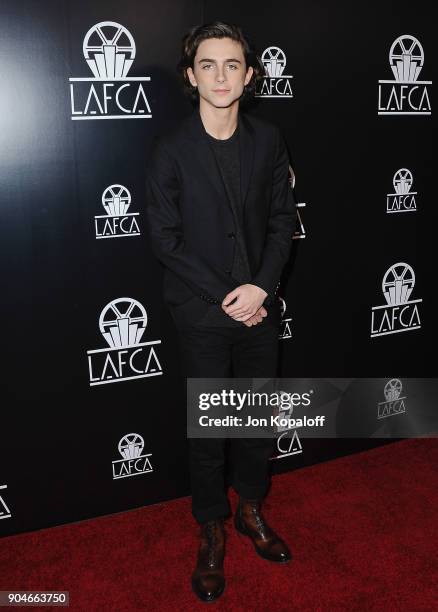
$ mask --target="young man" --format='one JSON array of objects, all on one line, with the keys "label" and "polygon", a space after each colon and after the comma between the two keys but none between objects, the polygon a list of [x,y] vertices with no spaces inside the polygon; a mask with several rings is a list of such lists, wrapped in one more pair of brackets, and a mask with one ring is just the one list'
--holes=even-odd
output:
[{"label": "young man", "polygon": [[[290,255],[296,210],[288,178],[289,162],[286,147],[278,128],[274,124],[240,113],[238,103],[254,94],[255,81],[262,73],[261,64],[239,27],[218,22],[191,29],[183,40],[183,52],[179,67],[186,87],[197,104],[193,113],[171,132],[159,139],[150,162],[147,179],[147,211],[152,250],[164,266],[164,297],[176,325],[185,376],[202,378],[253,377],[276,377],[277,371],[280,306],[276,293],[282,270]],[[190,439],[190,466],[193,515],[200,525],[200,542],[195,570],[192,575],[192,588],[202,601],[212,601],[221,595],[225,586],[223,567],[225,536],[224,521],[231,511],[224,487],[225,439]],[[273,439],[231,439],[234,458],[232,485],[240,496],[234,521],[236,529],[250,539],[259,555],[268,561],[287,562],[291,557],[288,547],[267,523],[259,510],[269,485],[269,458],[273,452]]]}]

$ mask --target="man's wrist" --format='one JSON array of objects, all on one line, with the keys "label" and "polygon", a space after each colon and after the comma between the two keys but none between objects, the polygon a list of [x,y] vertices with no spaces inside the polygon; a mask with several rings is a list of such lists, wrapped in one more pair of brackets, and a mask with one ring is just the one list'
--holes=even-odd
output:
[{"label": "man's wrist", "polygon": [[253,283],[249,283],[251,284],[259,289],[265,294],[264,297],[265,299],[268,295],[268,292],[259,285]]}]

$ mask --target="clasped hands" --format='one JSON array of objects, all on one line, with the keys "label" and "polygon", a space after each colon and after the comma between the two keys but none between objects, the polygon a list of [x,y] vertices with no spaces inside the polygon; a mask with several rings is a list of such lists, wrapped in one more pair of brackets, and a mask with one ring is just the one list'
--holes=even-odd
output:
[{"label": "clasped hands", "polygon": [[[267,311],[262,305],[268,293],[256,285],[250,284],[244,284],[230,291],[225,297],[221,305],[223,310],[230,316],[237,321],[241,321],[247,326],[255,325],[262,322],[263,318],[267,316]],[[230,304],[236,298],[234,303]]]}]

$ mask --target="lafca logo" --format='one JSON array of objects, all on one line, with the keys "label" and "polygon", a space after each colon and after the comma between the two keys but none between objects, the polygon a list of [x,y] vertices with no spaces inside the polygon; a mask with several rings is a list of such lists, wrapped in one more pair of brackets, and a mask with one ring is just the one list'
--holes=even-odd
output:
[{"label": "lafca logo", "polygon": [[413,176],[409,169],[403,168],[397,170],[393,178],[394,193],[387,194],[387,198],[386,213],[396,213],[412,211],[416,211],[417,207],[416,200],[417,192],[411,191],[411,188],[413,184]]},{"label": "lafca logo", "polygon": [[[302,202],[296,203],[297,213],[297,223],[298,229],[296,227],[291,239],[304,239],[306,236],[304,225],[302,220],[300,212],[300,208],[306,207],[306,204]],[[289,178],[288,178],[291,189],[294,189],[296,180],[294,171],[291,165],[289,165]]]},{"label": "lafca logo", "polygon": [[146,311],[142,304],[132,298],[118,298],[107,304],[101,313],[99,320],[99,328],[110,348],[106,348],[87,351],[88,358],[90,386],[99,385],[147,377],[161,375],[162,369],[155,351],[156,346],[161,344],[161,340],[145,342],[140,341],[146,329],[148,319]]},{"label": "lafca logo", "polygon": [[95,25],[86,33],[83,43],[83,55],[94,77],[84,78],[70,78],[71,119],[75,120],[104,119],[115,119],[152,118],[151,110],[144,90],[143,83],[150,81],[150,77],[127,77],[136,55],[136,47],[133,37],[127,29],[118,23],[110,21],[104,21]]},{"label": "lafca logo", "polygon": [[302,445],[298,435],[297,430],[294,430],[292,436],[290,435],[291,429],[280,434],[277,438],[277,454],[269,458],[272,460],[284,458],[294,455],[303,453]]},{"label": "lafca logo", "polygon": [[381,419],[385,418],[406,412],[405,401],[406,397],[401,395],[402,393],[402,382],[398,379],[393,378],[387,382],[384,388],[384,392],[385,402],[378,402],[378,409],[377,418]]},{"label": "lafca logo", "polygon": [[95,216],[95,225],[96,239],[125,237],[134,236],[139,236],[140,232],[137,220],[139,213],[127,213],[128,209],[131,203],[131,194],[127,188],[119,184],[113,184],[106,188],[102,195],[102,204],[107,214]]},{"label": "lafca logo", "polygon": [[[4,519],[11,518],[11,513],[4,499],[0,493],[0,519]],[[7,488],[7,485],[0,485],[0,491],[1,491]]]},{"label": "lafca logo", "polygon": [[272,46],[265,49],[261,57],[261,60],[265,69],[266,76],[263,77],[257,87],[255,94],[256,97],[278,98],[292,98],[293,96],[291,85],[292,76],[283,74],[286,66],[286,54],[278,47]]},{"label": "lafca logo", "polygon": [[418,309],[418,305],[423,299],[409,300],[415,284],[415,275],[412,267],[405,263],[400,262],[390,267],[385,274],[382,283],[382,290],[387,304],[382,306],[376,306],[372,308],[371,327],[371,337],[379,336],[412,330],[420,329],[421,325]]},{"label": "lafca logo", "polygon": [[431,107],[428,88],[433,82],[429,81],[419,81],[418,77],[422,69],[424,61],[424,53],[420,42],[414,37],[410,35],[402,35],[393,42],[389,54],[389,63],[394,76],[394,80],[379,80],[378,99],[378,115],[431,115]]},{"label": "lafca logo", "polygon": [[150,459],[152,453],[142,454],[144,447],[144,440],[142,436],[136,433],[131,433],[122,437],[118,445],[118,449],[122,459],[116,460],[112,462],[113,479],[119,479],[152,472],[153,470]]},{"label": "lafca logo", "polygon": [[285,300],[279,296],[280,303],[281,315],[281,325],[279,335],[279,339],[283,340],[292,338],[291,327],[291,323],[292,319],[290,317],[286,317],[286,308],[287,308]]},{"label": "lafca logo", "polygon": [[[294,429],[292,435],[292,429],[287,423],[283,425],[279,423],[276,427],[276,433],[279,434],[276,439],[277,454],[271,457],[271,460],[283,458],[293,455],[302,453],[302,445],[296,429]],[[286,420],[293,418],[293,405],[291,404],[288,406],[284,406],[280,405],[278,408],[278,414]]]}]

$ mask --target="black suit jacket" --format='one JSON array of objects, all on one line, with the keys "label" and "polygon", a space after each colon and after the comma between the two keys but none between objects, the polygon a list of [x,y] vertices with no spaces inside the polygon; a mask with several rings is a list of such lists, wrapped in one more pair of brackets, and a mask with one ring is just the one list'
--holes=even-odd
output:
[{"label": "black suit jacket", "polygon": [[[146,181],[148,227],[152,250],[164,266],[163,290],[165,302],[170,305],[182,305],[197,295],[208,301],[220,303],[229,292],[241,284],[231,277],[234,245],[232,234],[234,229],[234,218],[223,180],[199,113],[199,106],[175,129],[156,140],[148,165]],[[282,270],[289,257],[296,216],[296,206],[289,180],[289,162],[285,143],[277,126],[261,119],[238,112],[241,174],[241,194],[243,205],[243,229],[252,277],[251,283],[263,288],[268,294],[263,304],[268,305],[273,303]]]}]

